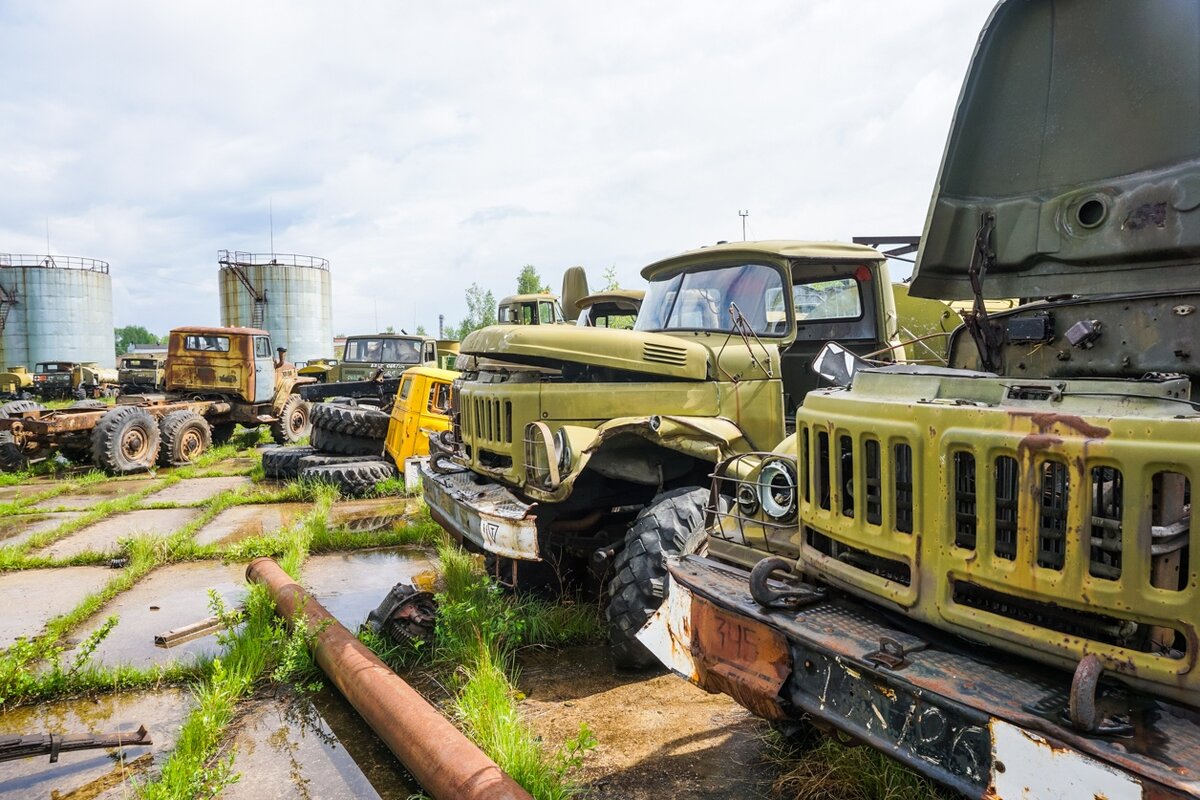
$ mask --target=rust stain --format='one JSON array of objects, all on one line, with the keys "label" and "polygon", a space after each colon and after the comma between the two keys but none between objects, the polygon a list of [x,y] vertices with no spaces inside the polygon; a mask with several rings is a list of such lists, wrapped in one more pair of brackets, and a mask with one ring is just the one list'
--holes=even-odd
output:
[{"label": "rust stain", "polygon": [[731,615],[709,603],[694,599],[692,608],[693,626],[692,650],[701,688],[726,694],[757,715],[769,719],[788,719],[779,702],[779,692],[791,671],[792,661],[786,640],[782,634],[757,621]]},{"label": "rust stain", "polygon": [[1103,439],[1111,435],[1111,429],[1091,424],[1078,415],[1041,412],[1011,411],[1010,415],[1015,418],[1028,418],[1037,429],[1040,434],[1049,434],[1057,425],[1072,430],[1086,438]]}]

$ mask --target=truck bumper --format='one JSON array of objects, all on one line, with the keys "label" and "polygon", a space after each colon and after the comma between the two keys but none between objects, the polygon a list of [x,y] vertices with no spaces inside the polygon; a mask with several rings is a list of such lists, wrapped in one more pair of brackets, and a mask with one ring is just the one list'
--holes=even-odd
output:
[{"label": "truck bumper", "polygon": [[478,548],[501,556],[521,560],[540,561],[537,524],[534,512],[536,505],[523,502],[502,485],[483,479],[468,470],[440,475],[424,464],[421,468],[423,496],[433,518],[458,540],[472,543]]},{"label": "truck bumper", "polygon": [[797,610],[768,610],[754,601],[748,589],[749,572],[694,556],[669,558],[666,600],[637,637],[669,667],[703,689],[727,693],[754,713],[768,718],[811,717],[820,725],[867,743],[926,776],[970,796],[984,798],[1200,798],[1200,720],[1195,711],[1118,689],[1102,690],[1096,703],[1107,713],[1127,715],[1133,730],[1122,737],[1079,733],[1064,720],[1072,676],[1008,656],[998,655],[946,636],[921,637],[897,626],[862,602],[815,597]]}]

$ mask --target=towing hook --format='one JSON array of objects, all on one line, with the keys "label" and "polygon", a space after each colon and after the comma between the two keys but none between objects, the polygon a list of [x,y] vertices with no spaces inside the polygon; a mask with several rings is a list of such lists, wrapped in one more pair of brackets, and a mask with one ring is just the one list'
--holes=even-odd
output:
[{"label": "towing hook", "polygon": [[1072,681],[1067,711],[1071,724],[1082,733],[1127,737],[1133,734],[1133,726],[1128,716],[1124,715],[1103,716],[1097,706],[1099,682],[1104,670],[1103,662],[1096,654],[1087,654],[1077,665]]},{"label": "towing hook", "polygon": [[768,585],[768,580],[773,572],[778,571],[791,572],[791,563],[780,557],[769,557],[761,560],[756,564],[750,574],[749,583],[750,592],[755,601],[764,607],[797,605],[801,600],[811,599],[813,592],[806,590],[798,590],[792,591],[775,589]]}]

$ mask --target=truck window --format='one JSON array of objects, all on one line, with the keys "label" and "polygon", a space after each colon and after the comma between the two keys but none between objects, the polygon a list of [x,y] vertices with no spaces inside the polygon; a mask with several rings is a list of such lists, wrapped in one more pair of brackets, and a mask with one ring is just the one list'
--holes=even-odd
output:
[{"label": "truck window", "polygon": [[263,336],[255,337],[255,358],[271,357],[271,352],[270,341],[268,337]]},{"label": "truck window", "polygon": [[399,392],[399,400],[402,401],[406,400],[409,396],[412,386],[412,378],[404,378],[401,384]]},{"label": "truck window", "polygon": [[651,331],[687,330],[694,331],[727,331],[731,328],[730,306],[735,304],[751,330],[759,336],[782,336],[788,331],[786,320],[781,324],[770,320],[770,307],[773,302],[777,306],[783,283],[778,269],[764,264],[750,263],[656,276],[652,278],[634,330]]},{"label": "truck window", "polygon": [[539,324],[553,324],[555,321],[554,308],[552,303],[544,301],[538,303],[539,315]]},{"label": "truck window", "polygon": [[228,352],[230,348],[230,342],[229,338],[224,336],[189,334],[184,337],[184,349],[196,351],[205,351]]},{"label": "truck window", "polygon": [[431,413],[436,414],[443,415],[447,413],[449,408],[449,384],[445,383],[434,383],[431,389],[429,397],[428,409]]},{"label": "truck window", "polygon": [[427,342],[424,347],[425,352],[423,360],[428,361],[436,361],[436,345],[432,342]]},{"label": "truck window", "polygon": [[800,283],[793,286],[793,295],[796,320],[802,322],[808,322],[820,320],[840,320],[857,319],[862,316],[862,304],[861,291],[858,281],[852,277],[824,280],[808,283]]}]

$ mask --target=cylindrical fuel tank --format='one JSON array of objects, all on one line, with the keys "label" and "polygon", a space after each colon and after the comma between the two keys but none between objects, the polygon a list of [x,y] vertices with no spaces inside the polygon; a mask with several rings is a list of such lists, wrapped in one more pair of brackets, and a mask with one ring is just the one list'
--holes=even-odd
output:
[{"label": "cylindrical fuel tank", "polygon": [[103,367],[115,367],[115,345],[111,281],[108,262],[71,256],[0,254],[0,365],[33,367],[37,362],[53,361],[96,362]]},{"label": "cylindrical fuel tank", "polygon": [[311,256],[283,254],[256,254],[221,250],[219,254],[220,306],[222,325],[262,328],[269,332],[274,346],[288,348],[288,360],[294,362],[333,357],[332,344],[333,340],[329,262],[325,259]]}]

